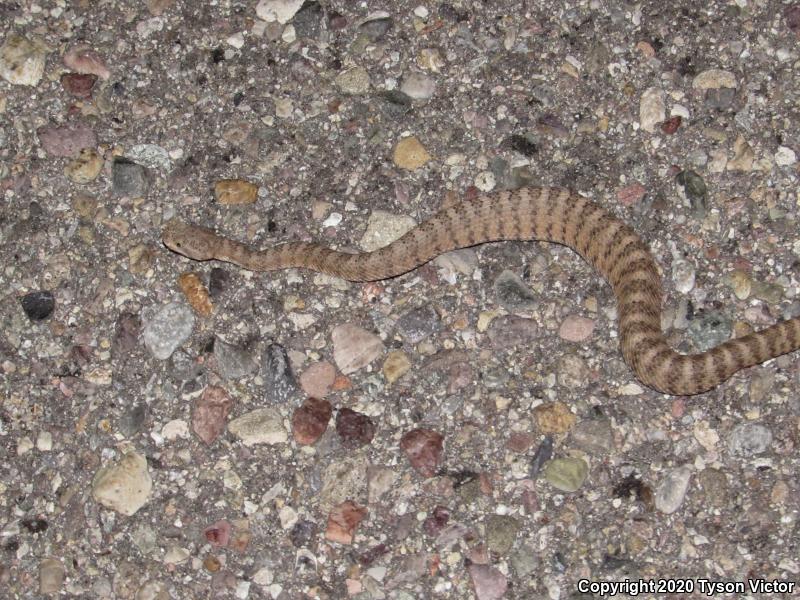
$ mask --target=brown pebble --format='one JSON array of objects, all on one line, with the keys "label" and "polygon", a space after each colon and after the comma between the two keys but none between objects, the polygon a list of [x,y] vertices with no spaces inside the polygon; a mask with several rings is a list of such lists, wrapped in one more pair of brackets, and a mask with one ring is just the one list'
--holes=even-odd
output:
[{"label": "brown pebble", "polygon": [[295,410],[292,419],[292,432],[297,443],[303,445],[312,445],[319,439],[326,430],[332,413],[332,407],[329,401],[311,397],[304,402],[302,406]]},{"label": "brown pebble", "polygon": [[673,134],[677,131],[681,124],[682,120],[681,116],[677,115],[666,120],[661,124],[661,128],[664,133],[669,135]]},{"label": "brown pebble", "polygon": [[201,316],[210,316],[213,310],[213,305],[210,299],[208,291],[197,274],[189,272],[181,274],[178,279],[179,286],[193,310]]},{"label": "brown pebble", "polygon": [[370,443],[374,437],[376,429],[375,425],[368,416],[348,408],[340,409],[336,419],[336,430],[341,440],[343,447],[350,449],[354,449]]},{"label": "brown pebble", "polygon": [[94,86],[97,80],[97,76],[92,74],[64,73],[60,79],[61,84],[65,91],[73,96],[83,99],[91,98]]},{"label": "brown pebble", "polygon": [[227,205],[238,205],[251,204],[256,201],[258,192],[258,186],[245,180],[237,179],[226,179],[217,181],[214,186],[214,193],[216,198],[219,203]]},{"label": "brown pebble", "polygon": [[227,417],[233,404],[233,400],[224,388],[217,386],[207,386],[201,397],[196,401],[192,415],[192,429],[207,444],[211,444],[221,433],[225,429]]},{"label": "brown pebble", "polygon": [[425,477],[433,477],[438,467],[443,449],[444,438],[440,433],[426,429],[415,429],[406,433],[400,440],[400,447],[408,458],[411,465]]},{"label": "brown pebble", "polygon": [[343,544],[351,544],[357,527],[361,521],[365,518],[368,513],[367,508],[359,506],[351,500],[347,500],[333,508],[329,514],[327,528],[325,534],[325,538],[331,541]]},{"label": "brown pebble", "polygon": [[570,411],[568,406],[562,402],[549,402],[538,406],[534,409],[533,414],[538,429],[541,433],[552,434],[563,433],[571,429],[576,420],[576,416]]}]

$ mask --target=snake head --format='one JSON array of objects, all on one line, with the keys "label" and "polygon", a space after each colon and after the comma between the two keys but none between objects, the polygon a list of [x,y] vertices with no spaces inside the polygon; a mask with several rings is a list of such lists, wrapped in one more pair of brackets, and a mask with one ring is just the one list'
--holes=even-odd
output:
[{"label": "snake head", "polygon": [[175,252],[194,260],[203,261],[213,259],[216,235],[212,230],[183,222],[175,217],[166,223],[162,231],[162,241],[166,247]]}]

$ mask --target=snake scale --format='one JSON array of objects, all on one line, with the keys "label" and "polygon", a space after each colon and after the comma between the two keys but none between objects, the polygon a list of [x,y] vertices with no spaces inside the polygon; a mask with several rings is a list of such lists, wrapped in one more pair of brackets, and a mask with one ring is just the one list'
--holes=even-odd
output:
[{"label": "snake scale", "polygon": [[444,252],[498,240],[539,240],[563,244],[577,252],[600,272],[611,285],[618,304],[619,330],[622,354],[638,379],[648,387],[671,395],[693,395],[712,389],[740,370],[800,348],[800,317],[782,321],[760,331],[729,340],[707,351],[683,356],[669,346],[661,329],[662,296],[661,281],[656,264],[647,246],[631,228],[594,202],[566,189],[547,187],[527,187],[515,190],[492,193],[445,208],[392,243],[375,251],[353,254],[336,251],[315,243],[291,242],[261,251],[219,235],[211,230],[172,219],[165,226],[161,239],[168,248],[191,259],[227,261],[249,270],[264,271],[297,267],[325,273],[353,281],[371,281],[393,277],[412,270]]}]

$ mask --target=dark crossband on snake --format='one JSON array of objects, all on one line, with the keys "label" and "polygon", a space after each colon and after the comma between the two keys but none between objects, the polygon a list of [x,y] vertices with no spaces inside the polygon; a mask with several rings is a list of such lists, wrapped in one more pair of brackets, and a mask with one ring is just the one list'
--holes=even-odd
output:
[{"label": "dark crossband on snake", "polygon": [[678,353],[669,346],[661,329],[662,297],[661,279],[655,262],[647,246],[631,228],[594,202],[567,189],[550,187],[526,187],[511,191],[501,191],[462,201],[439,212],[385,247],[369,252],[353,254],[336,251],[316,243],[291,242],[260,250],[219,235],[212,230],[173,219],[166,223],[162,235],[163,243],[170,249],[191,259],[225,261],[253,271],[267,271],[291,268],[304,268],[353,281],[374,281],[401,275],[448,251],[500,240],[537,240],[562,244],[574,250],[599,271],[612,287],[618,305],[619,333],[622,354],[638,379],[648,387],[671,395],[693,395],[712,389],[740,370],[796,350],[800,347],[800,317],[784,320],[762,330],[727,341],[704,352],[686,355]]}]

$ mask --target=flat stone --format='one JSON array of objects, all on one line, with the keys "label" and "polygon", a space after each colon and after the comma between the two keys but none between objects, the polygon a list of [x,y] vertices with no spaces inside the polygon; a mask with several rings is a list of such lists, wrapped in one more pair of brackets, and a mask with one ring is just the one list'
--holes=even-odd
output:
[{"label": "flat stone", "polygon": [[146,458],[141,454],[134,452],[129,452],[120,459],[116,463],[102,467],[95,475],[92,482],[92,496],[99,503],[108,508],[128,516],[135,514],[139,509],[147,503],[152,487],[152,481],[148,471]]},{"label": "flat stone", "polygon": [[283,424],[283,417],[280,411],[274,408],[261,408],[247,413],[228,423],[228,431],[241,440],[245,446],[264,444],[273,445],[288,442],[288,434]]},{"label": "flat stone", "polygon": [[688,488],[692,472],[688,467],[683,466],[675,469],[666,475],[659,483],[655,491],[655,505],[656,509],[665,514],[670,514],[676,511],[682,504]]},{"label": "flat stone", "polygon": [[332,333],[334,362],[341,372],[346,375],[354,372],[370,363],[384,351],[384,345],[379,337],[352,323],[345,323],[335,328]]},{"label": "flat stone", "polygon": [[269,22],[277,21],[282,24],[288,23],[300,9],[304,3],[304,0],[261,0],[256,7],[256,14],[259,18]]},{"label": "flat stone", "polygon": [[735,75],[729,71],[718,69],[710,69],[697,74],[694,78],[692,84],[693,88],[702,90],[724,88],[736,88],[737,84]]},{"label": "flat stone", "polygon": [[335,77],[335,82],[340,91],[349,95],[359,95],[367,93],[369,91],[371,84],[369,75],[365,67],[357,66],[342,72]]},{"label": "flat stone", "polygon": [[398,239],[417,225],[416,221],[411,217],[404,215],[397,215],[386,211],[378,210],[374,210],[371,214],[365,231],[359,243],[360,247],[365,251],[370,252],[383,247]]},{"label": "flat stone", "polygon": [[432,157],[418,139],[414,135],[400,140],[395,147],[393,155],[394,163],[399,167],[404,169],[413,171],[425,165]]},{"label": "flat stone", "polygon": [[244,205],[256,203],[258,192],[258,186],[250,182],[239,179],[225,179],[217,181],[214,185],[214,194],[216,199],[220,204],[227,205]]},{"label": "flat stone", "polygon": [[664,92],[660,88],[652,87],[646,90],[642,95],[640,100],[639,119],[640,127],[645,131],[652,133],[666,119],[666,109],[664,99]]}]

